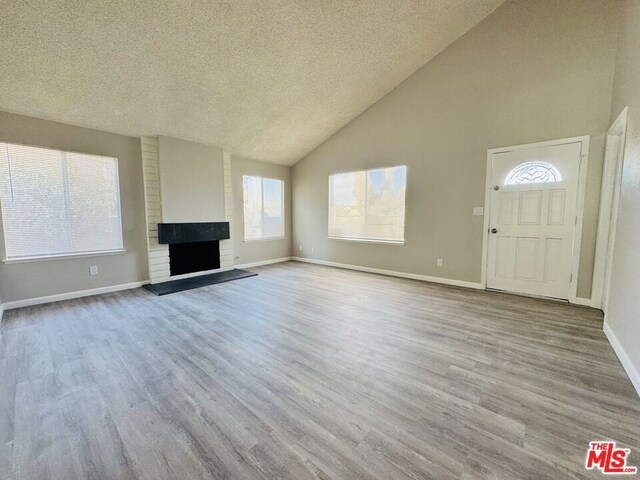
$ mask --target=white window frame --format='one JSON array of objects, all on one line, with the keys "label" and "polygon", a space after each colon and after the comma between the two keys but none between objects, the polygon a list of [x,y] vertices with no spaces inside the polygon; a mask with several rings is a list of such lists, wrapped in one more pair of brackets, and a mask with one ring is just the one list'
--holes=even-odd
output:
[{"label": "white window frame", "polygon": [[120,212],[120,226],[121,248],[102,250],[96,250],[55,254],[48,254],[27,256],[11,257],[7,256],[7,241],[5,233],[6,229],[5,219],[0,205],[0,217],[2,217],[2,263],[8,264],[56,260],[68,258],[75,258],[99,256],[123,254],[127,252],[124,246],[124,231],[122,223],[123,218],[122,213],[120,184],[119,165],[119,158],[114,156],[105,155],[69,150],[65,150],[38,145],[1,141],[0,143],[36,148],[60,153],[64,154],[66,159],[66,154],[72,154],[87,155],[115,160],[115,173],[117,180],[116,184],[117,204],[118,211]]},{"label": "white window frame", "polygon": [[[398,165],[376,167],[360,170],[354,170],[350,171],[333,173],[328,176],[328,206],[327,233],[329,230],[331,221],[333,200],[332,193],[332,184],[331,177],[340,175],[364,172],[367,174],[371,171],[377,170],[381,170],[404,167],[406,172],[405,181],[404,204],[404,215],[403,236],[403,240],[396,240],[368,238],[326,235],[328,239],[355,243],[361,243],[387,245],[396,246],[404,246],[406,243],[405,230],[406,232],[406,221],[407,203],[406,199],[408,175],[408,166],[404,164]],[[368,175],[365,175],[365,192],[368,185]],[[365,198],[365,212],[367,207]]]},{"label": "white window frame", "polygon": [[[243,239],[244,243],[259,242],[277,240],[281,240],[286,238],[286,222],[285,187],[285,181],[280,178],[266,177],[258,175],[243,175],[242,179],[243,191]],[[245,216],[246,218],[244,191],[244,181],[245,177],[259,178],[261,185],[261,198],[262,236],[258,238],[246,238],[246,229]],[[277,181],[281,183],[282,227],[283,235],[271,236],[264,236],[264,180],[268,180]]]}]

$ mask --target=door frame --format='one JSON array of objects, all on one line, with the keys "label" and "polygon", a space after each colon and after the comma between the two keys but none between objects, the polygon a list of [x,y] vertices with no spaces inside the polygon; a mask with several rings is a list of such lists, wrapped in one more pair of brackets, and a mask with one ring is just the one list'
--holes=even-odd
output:
[{"label": "door frame", "polygon": [[592,307],[606,309],[604,298],[608,298],[610,279],[610,271],[613,258],[622,175],[626,139],[628,107],[625,107],[607,131],[600,200],[600,204],[592,288]]},{"label": "door frame", "polygon": [[577,215],[572,248],[571,277],[569,289],[569,303],[576,303],[579,267],[584,211],[590,137],[589,135],[545,141],[519,145],[489,149],[487,153],[487,163],[485,185],[485,197],[483,231],[483,243],[481,277],[481,288],[487,290],[488,235],[489,229],[492,168],[492,158],[495,154],[528,149],[562,145],[574,143],[581,143],[577,204],[576,209]]}]

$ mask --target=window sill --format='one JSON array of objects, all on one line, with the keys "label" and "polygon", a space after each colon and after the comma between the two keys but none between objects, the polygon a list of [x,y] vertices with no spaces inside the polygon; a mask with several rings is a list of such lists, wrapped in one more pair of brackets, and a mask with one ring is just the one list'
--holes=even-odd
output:
[{"label": "window sill", "polygon": [[127,249],[119,249],[117,250],[87,252],[68,254],[52,255],[42,256],[26,257],[3,259],[2,262],[8,264],[34,262],[66,259],[88,257],[112,255],[125,254]]},{"label": "window sill", "polygon": [[266,237],[254,239],[244,239],[243,242],[245,243],[264,242],[269,241],[286,240],[286,236],[280,236],[276,237]]},{"label": "window sill", "polygon": [[402,246],[406,245],[404,241],[379,240],[367,239],[354,238],[342,237],[335,237],[329,236],[328,239],[333,240],[349,242],[356,243],[377,244],[381,245]]}]

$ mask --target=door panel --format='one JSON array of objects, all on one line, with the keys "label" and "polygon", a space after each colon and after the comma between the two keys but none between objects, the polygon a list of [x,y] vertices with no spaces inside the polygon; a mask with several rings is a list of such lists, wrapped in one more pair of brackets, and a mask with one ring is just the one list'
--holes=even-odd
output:
[{"label": "door panel", "polygon": [[513,192],[500,192],[499,205],[498,207],[500,212],[499,216],[500,220],[499,223],[502,225],[510,225],[512,222],[512,210]]},{"label": "door panel", "polygon": [[497,239],[497,246],[495,260],[495,276],[498,277],[508,279],[513,276],[513,263],[510,259],[513,257],[514,245],[514,239],[509,237],[499,236]]},{"label": "door panel", "polygon": [[519,204],[518,225],[540,225],[541,219],[542,191],[524,191],[519,193]]},{"label": "door panel", "polygon": [[566,190],[552,190],[549,194],[549,202],[548,223],[549,225],[560,226],[564,224],[565,214],[565,204]]},{"label": "door panel", "polygon": [[535,280],[536,276],[536,265],[538,258],[538,249],[539,239],[537,238],[517,237],[516,242],[515,267],[515,278],[522,280]]},{"label": "door panel", "polygon": [[561,274],[560,267],[562,263],[561,261],[562,245],[563,240],[559,238],[547,238],[545,248],[545,256],[544,279],[545,282],[557,282],[560,278]]},{"label": "door panel", "polygon": [[491,161],[489,228],[496,231],[489,234],[487,265],[487,288],[568,299],[571,274],[572,253],[576,214],[581,147],[580,142],[548,147],[538,147],[494,154]]}]

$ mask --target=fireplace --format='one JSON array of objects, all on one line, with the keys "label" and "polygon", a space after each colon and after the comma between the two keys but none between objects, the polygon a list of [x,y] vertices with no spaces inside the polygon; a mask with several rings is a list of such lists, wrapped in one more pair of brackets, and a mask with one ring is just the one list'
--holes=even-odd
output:
[{"label": "fireplace", "polygon": [[216,269],[220,268],[219,241],[204,241],[202,242],[193,242],[169,244],[170,266],[170,272],[171,276],[210,270]]},{"label": "fireplace", "polygon": [[220,262],[219,241],[230,238],[228,222],[201,222],[197,223],[158,223],[158,243],[169,245],[169,252],[170,274],[172,276],[211,270],[220,268]]}]

